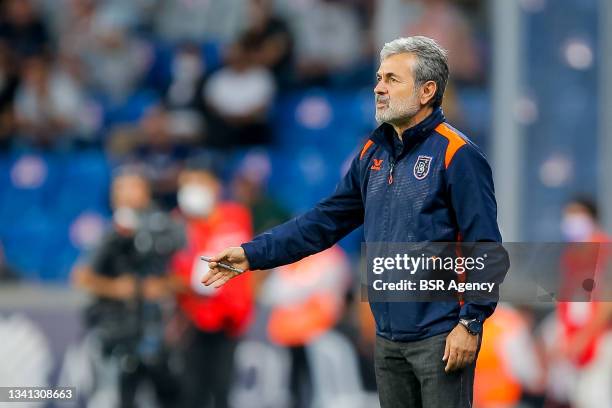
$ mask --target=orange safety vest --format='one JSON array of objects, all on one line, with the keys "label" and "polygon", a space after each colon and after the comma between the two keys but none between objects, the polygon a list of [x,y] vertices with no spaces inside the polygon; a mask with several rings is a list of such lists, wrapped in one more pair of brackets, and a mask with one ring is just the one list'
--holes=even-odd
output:
[{"label": "orange safety vest", "polygon": [[487,407],[514,406],[521,399],[522,386],[514,377],[506,365],[502,356],[503,350],[503,343],[506,337],[513,335],[516,331],[525,329],[525,322],[518,312],[500,305],[492,316],[485,321],[484,325],[483,338],[477,361],[474,388],[474,406],[483,408]]},{"label": "orange safety vest", "polygon": [[[336,245],[324,251],[304,259],[293,264],[277,268],[276,273],[280,274],[279,278],[284,280],[286,285],[305,288],[309,293],[303,298],[295,301],[274,306],[268,324],[268,333],[271,341],[277,344],[285,346],[298,346],[307,344],[315,338],[333,327],[341,316],[344,304],[344,296],[349,280],[348,261],[344,252]],[[330,274],[338,274],[335,278],[329,281]]]}]

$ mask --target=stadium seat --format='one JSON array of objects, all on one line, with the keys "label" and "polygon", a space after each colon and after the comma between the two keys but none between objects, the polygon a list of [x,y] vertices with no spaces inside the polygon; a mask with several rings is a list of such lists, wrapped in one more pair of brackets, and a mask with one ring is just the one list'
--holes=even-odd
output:
[{"label": "stadium seat", "polygon": [[103,153],[98,151],[88,151],[86,152],[78,152],[67,155],[63,160],[61,182],[57,190],[57,196],[53,210],[54,214],[64,220],[71,219],[84,210],[88,209],[99,212],[106,213],[109,206],[108,192],[110,184],[110,167]]}]

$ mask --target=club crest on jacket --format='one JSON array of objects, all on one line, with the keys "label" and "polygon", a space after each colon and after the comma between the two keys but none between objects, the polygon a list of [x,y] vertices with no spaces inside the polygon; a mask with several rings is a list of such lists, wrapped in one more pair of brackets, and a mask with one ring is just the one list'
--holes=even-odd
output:
[{"label": "club crest on jacket", "polygon": [[417,180],[421,180],[425,178],[428,174],[430,169],[430,165],[433,158],[429,156],[419,155],[416,162],[414,166],[413,174]]}]

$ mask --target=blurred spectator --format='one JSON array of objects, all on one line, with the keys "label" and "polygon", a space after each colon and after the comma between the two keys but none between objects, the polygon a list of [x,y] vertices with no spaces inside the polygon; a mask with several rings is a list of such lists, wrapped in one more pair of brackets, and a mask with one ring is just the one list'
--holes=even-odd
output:
[{"label": "blurred spectator", "polygon": [[599,222],[599,212],[594,200],[588,197],[576,197],[567,204],[564,209],[561,222],[561,231],[566,242],[592,242],[596,243],[609,242],[610,238],[603,230]]},{"label": "blurred spectator", "polygon": [[179,179],[178,205],[186,226],[188,245],[173,258],[172,269],[179,285],[178,304],[188,323],[189,328],[185,337],[185,370],[182,382],[184,389],[184,407],[195,407],[211,406],[220,408],[228,406],[228,395],[233,376],[234,354],[239,336],[248,328],[253,307],[253,298],[251,276],[247,273],[219,289],[203,286],[201,279],[208,271],[208,264],[201,260],[199,256],[213,254],[230,244],[252,237],[251,217],[247,208],[235,203],[221,201],[221,184],[214,172],[214,163],[209,162],[197,162],[181,172]]},{"label": "blurred spectator", "polygon": [[562,300],[576,300],[558,302],[558,315],[561,326],[558,352],[574,364],[577,370],[576,386],[571,395],[573,406],[580,408],[607,406],[612,405],[612,392],[609,385],[612,380],[612,331],[610,330],[612,321],[612,292],[609,285],[612,263],[611,238],[603,232],[599,224],[597,207],[593,200],[581,197],[573,200],[565,207],[562,222],[562,231],[568,242],[579,242],[584,244],[569,246],[563,257],[563,267]]},{"label": "blurred spectator", "polygon": [[[44,14],[54,38],[58,39],[58,43],[62,52],[82,52],[83,48],[78,46],[84,44],[78,37],[82,36],[86,38],[92,34],[95,21],[101,15],[112,15],[134,30],[143,31],[150,31],[151,21],[158,0],[133,0],[129,1],[117,0],[37,0],[41,10]],[[71,48],[71,45],[76,45],[76,48]]]},{"label": "blurred spectator", "polygon": [[198,90],[202,88],[204,79],[208,73],[208,68],[202,55],[201,48],[195,43],[187,42],[178,46],[171,63],[171,77],[169,85],[165,95],[165,102],[168,107],[172,109],[196,109],[201,107],[201,99]]},{"label": "blurred spectator", "polygon": [[197,44],[188,42],[178,46],[171,63],[171,74],[170,83],[165,93],[164,102],[173,121],[175,133],[180,135],[184,138],[196,140],[202,140],[206,130],[206,122],[204,116],[204,104],[200,93],[209,74],[207,63],[203,57],[201,49]]},{"label": "blurred spectator", "polygon": [[95,42],[95,25],[99,3],[97,0],[65,0],[61,3],[63,7],[57,7],[57,0],[53,6],[54,10],[61,9],[61,11],[51,12],[52,17],[54,14],[56,22],[54,26],[58,40],[58,51],[63,55],[71,55],[79,57]]},{"label": "blurred spectator", "polygon": [[14,111],[13,107],[14,99],[18,83],[18,78],[14,62],[6,44],[0,43],[0,150],[8,148],[11,144],[14,133]]},{"label": "blurred spectator", "polygon": [[544,384],[544,374],[542,360],[532,333],[533,323],[530,311],[516,309],[510,305],[502,303],[498,305],[493,315],[484,323],[484,334],[477,363],[474,390],[474,406],[480,408],[509,408],[517,406],[525,394],[535,394],[542,393]]},{"label": "blurred spectator", "polygon": [[277,201],[267,194],[265,184],[267,180],[269,169],[269,158],[260,156],[255,153],[248,156],[241,165],[232,182],[231,188],[233,197],[240,203],[248,207],[253,215],[253,227],[256,235],[284,222],[290,218],[289,212]]},{"label": "blurred spectator", "polygon": [[242,0],[225,0],[221,1],[209,0],[176,0],[172,1],[161,1],[157,13],[155,28],[157,35],[163,39],[171,42],[182,41],[192,41],[196,42],[208,39],[224,43],[234,41],[239,33],[243,22],[246,2]]},{"label": "blurred spectator", "polygon": [[297,68],[301,79],[307,83],[325,84],[330,74],[351,69],[363,59],[365,38],[357,12],[352,5],[340,0],[314,0],[308,7],[301,10],[294,21],[295,28]]},{"label": "blurred spectator", "polygon": [[60,142],[62,138],[73,137],[87,132],[87,128],[84,114],[85,97],[78,83],[64,70],[57,69],[53,64],[51,59],[43,55],[37,55],[26,58],[23,63],[22,81],[16,92],[15,103],[15,115],[20,134],[38,145],[51,146]]},{"label": "blurred spectator", "polygon": [[454,81],[475,82],[481,82],[483,73],[482,59],[469,21],[461,9],[449,0],[418,0],[417,2],[421,7],[417,20],[406,25],[403,32],[403,36],[422,35],[435,39],[438,43],[448,51],[449,64],[452,68],[452,77]]},{"label": "blurred spectator", "polygon": [[331,329],[338,323],[344,311],[346,295],[350,285],[350,267],[345,252],[336,245],[324,251],[303,259],[293,264],[277,268],[272,272],[262,288],[261,302],[271,308],[268,324],[268,334],[271,341],[276,344],[288,347],[292,363],[290,378],[290,387],[293,399],[291,407],[311,406],[306,402],[312,394],[313,373],[311,371],[306,346]]},{"label": "blurred spectator", "polygon": [[[90,26],[91,33],[84,36],[80,44],[81,49],[77,52],[84,64],[84,71],[88,74],[87,78],[93,89],[110,98],[113,103],[121,102],[135,91],[152,59],[151,47],[142,40],[130,34],[130,21],[124,16],[112,10],[106,13],[96,13],[92,22],[87,22]],[[71,39],[78,35],[78,31],[70,35]]]},{"label": "blurred spectator", "polygon": [[142,118],[137,128],[120,128],[113,134],[109,143],[109,152],[115,157],[126,163],[138,165],[147,170],[147,175],[151,182],[152,194],[156,203],[166,210],[174,208],[176,204],[177,178],[184,161],[187,157],[190,140],[182,139],[176,135],[172,117],[166,109],[160,106],[154,106],[148,110]]},{"label": "blurred spectator", "polygon": [[348,316],[352,321],[352,326],[355,327],[355,338],[356,348],[360,362],[361,372],[364,383],[364,387],[369,390],[377,390],[374,366],[374,355],[376,335],[375,332],[375,321],[369,303],[362,301],[361,283],[355,281],[352,295],[353,297],[351,306],[352,310]]},{"label": "blurred spectator", "polygon": [[103,355],[118,364],[119,407],[135,407],[139,387],[148,380],[152,385],[162,407],[175,407],[177,395],[176,382],[168,365],[168,354],[163,337],[163,303],[172,293],[172,285],[166,274],[168,261],[175,250],[182,245],[182,234],[169,217],[153,208],[151,204],[150,186],[147,180],[136,172],[125,172],[115,178],[112,185],[113,228],[102,241],[90,260],[76,266],[73,272],[73,280],[76,286],[93,295],[95,299],[87,310],[86,317],[88,327],[93,331],[101,343]]},{"label": "blurred spectator", "polygon": [[292,82],[293,76],[292,70],[293,44],[293,37],[286,22],[279,16],[274,14],[272,4],[272,0],[250,0],[248,9],[249,13],[249,17],[246,28],[247,36],[252,37],[251,48],[255,62],[270,69],[274,75],[280,87],[286,87]]},{"label": "blurred spectator", "polygon": [[[564,210],[561,223],[561,230],[565,239],[569,244],[562,257],[562,272],[559,298],[565,301],[588,302],[600,298],[592,296],[598,293],[593,291],[596,280],[600,280],[598,290],[603,289],[602,285],[605,274],[600,277],[596,276],[605,263],[610,261],[608,247],[605,243],[610,242],[610,238],[604,233],[598,222],[598,211],[595,203],[590,198],[580,197],[569,202]],[[584,285],[593,281],[593,287],[588,288]]]},{"label": "blurred spectator", "polygon": [[381,50],[385,43],[404,35],[404,28],[414,23],[419,15],[420,9],[415,0],[377,0],[375,3],[372,32],[374,42],[376,50]]},{"label": "blurred spectator", "polygon": [[45,53],[50,51],[49,37],[46,25],[43,20],[38,15],[32,0],[5,0],[2,6],[2,12],[0,15],[0,43],[8,47],[19,58],[30,55]]},{"label": "blurred spectator", "polygon": [[574,386],[576,378],[576,372],[575,368],[568,360],[564,354],[559,351],[559,340],[561,337],[561,326],[556,311],[553,311],[546,316],[537,327],[536,332],[536,338],[544,355],[545,370],[546,374],[545,383],[545,402],[543,406],[546,408],[571,408],[570,401],[574,392]]},{"label": "blurred spectator", "polygon": [[211,115],[211,122],[206,142],[208,146],[228,147],[236,145],[249,145],[264,144],[270,141],[271,137],[268,121],[268,112],[271,106],[276,89],[273,77],[268,69],[258,64],[252,49],[254,38],[249,34],[245,34],[239,41],[232,46],[227,58],[228,65],[212,75],[205,85],[204,90],[204,98]]}]

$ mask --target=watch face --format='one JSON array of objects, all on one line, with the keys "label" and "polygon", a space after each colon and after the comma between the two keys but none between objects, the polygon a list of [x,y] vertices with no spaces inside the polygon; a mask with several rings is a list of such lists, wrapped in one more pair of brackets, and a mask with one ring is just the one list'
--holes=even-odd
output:
[{"label": "watch face", "polygon": [[468,328],[470,332],[477,333],[481,333],[482,331],[482,323],[477,320],[473,320],[468,323]]}]

